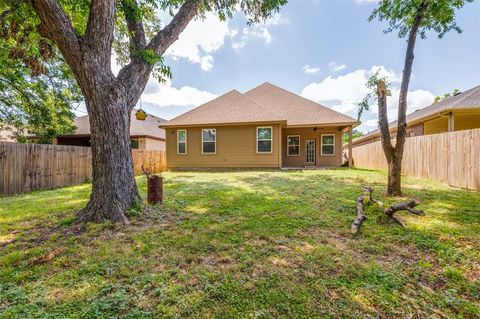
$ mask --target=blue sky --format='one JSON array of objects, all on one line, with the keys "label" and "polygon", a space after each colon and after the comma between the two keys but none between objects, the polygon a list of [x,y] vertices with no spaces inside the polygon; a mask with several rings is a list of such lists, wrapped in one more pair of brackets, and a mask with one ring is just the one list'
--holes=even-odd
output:
[{"label": "blue sky", "polygon": [[[367,19],[375,5],[375,0],[313,1],[291,0],[275,17],[262,24],[248,27],[244,16],[238,14],[231,20],[221,23],[215,15],[208,15],[204,21],[193,21],[166,54],[166,63],[172,67],[173,77],[168,84],[158,84],[153,78],[149,83],[142,98],[142,107],[148,112],[166,119],[170,119],[217,96],[234,89],[243,92],[267,81],[349,115],[356,117],[356,105],[366,93],[364,84],[369,75],[380,67],[393,83],[393,96],[389,101],[389,120],[396,119],[397,96],[406,43],[394,33],[383,34],[386,24],[374,21],[368,23]],[[416,46],[412,80],[410,87],[409,112],[430,104],[435,95],[441,95],[454,89],[465,90],[480,84],[480,1],[465,6],[456,16],[463,33],[449,32],[442,40],[432,33],[425,40],[419,39]],[[362,131],[375,130],[377,114],[375,107],[362,117]]]}]

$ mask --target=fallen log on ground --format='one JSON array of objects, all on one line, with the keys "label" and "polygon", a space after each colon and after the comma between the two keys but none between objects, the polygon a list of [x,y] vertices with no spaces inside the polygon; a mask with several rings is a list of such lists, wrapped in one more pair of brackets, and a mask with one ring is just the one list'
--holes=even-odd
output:
[{"label": "fallen log on ground", "polygon": [[401,220],[394,216],[394,214],[398,211],[406,210],[407,211],[413,214],[418,215],[425,215],[423,211],[419,210],[415,210],[417,209],[413,208],[421,203],[417,200],[409,200],[411,201],[391,205],[390,207],[384,210],[384,212],[388,217],[392,219],[403,227],[406,227],[404,223]]},{"label": "fallen log on ground", "polygon": [[357,218],[356,218],[352,224],[351,231],[352,234],[357,234],[362,224],[367,218],[367,217],[364,212],[364,206],[365,204],[376,203],[380,205],[382,203],[374,199],[371,195],[373,189],[367,186],[363,188],[363,194],[357,198],[356,203]]},{"label": "fallen log on ground", "polygon": [[[367,218],[364,211],[364,206],[372,203],[376,204],[380,207],[383,207],[383,203],[377,200],[372,197],[372,188],[367,186],[363,188],[363,194],[356,199],[356,208],[357,216],[353,222],[351,228],[351,234],[357,234],[362,224]],[[387,217],[393,220],[397,223],[404,227],[406,227],[404,223],[394,215],[396,212],[404,210],[416,215],[425,215],[423,211],[413,208],[421,203],[417,200],[411,200],[403,203],[394,204],[387,208],[383,210]]]}]

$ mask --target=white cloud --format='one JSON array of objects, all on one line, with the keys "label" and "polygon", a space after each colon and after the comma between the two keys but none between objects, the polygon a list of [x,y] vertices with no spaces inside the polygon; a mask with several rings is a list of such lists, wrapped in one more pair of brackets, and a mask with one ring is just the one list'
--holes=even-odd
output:
[{"label": "white cloud", "polygon": [[200,90],[194,87],[188,86],[183,86],[179,88],[173,87],[171,81],[162,84],[151,77],[142,96],[142,101],[145,102],[154,104],[159,107],[172,106],[189,106],[193,105],[198,106],[217,97],[216,95],[209,92]]},{"label": "white cloud", "polygon": [[[388,80],[392,83],[392,96],[387,99],[389,122],[397,118],[399,87],[401,76],[393,71],[382,66],[374,66],[369,69],[359,69],[337,77],[329,76],[319,83],[314,82],[306,86],[302,91],[301,95],[307,98],[318,102],[328,106],[337,111],[355,117],[358,109],[358,104],[370,91],[366,86],[367,79],[379,69],[382,76],[386,76]],[[434,96],[430,91],[418,89],[409,92],[407,97],[408,113],[427,106],[433,102]],[[378,119],[378,109],[376,104],[372,103],[370,111],[365,112],[362,116],[362,123],[361,130],[376,128]]]},{"label": "white cloud", "polygon": [[333,61],[329,63],[329,66],[332,71],[335,72],[345,69],[347,66],[344,64],[338,64],[337,62]]},{"label": "white cloud", "polygon": [[278,13],[264,22],[245,27],[243,29],[241,34],[236,30],[234,30],[238,32],[230,33],[233,40],[232,48],[238,50],[244,47],[249,39],[254,38],[262,39],[266,44],[270,44],[272,40],[272,36],[269,30],[271,27],[291,22],[279,13]]},{"label": "white cloud", "polygon": [[368,119],[370,120],[363,121],[362,124],[363,125],[367,127],[373,128],[377,128],[378,126],[378,119]]},{"label": "white cloud", "polygon": [[306,65],[301,69],[307,74],[314,74],[319,72],[320,70],[320,68],[311,66],[310,65]]},{"label": "white cloud", "polygon": [[267,44],[271,43],[272,37],[269,28],[280,24],[289,23],[288,19],[284,18],[281,14],[277,14],[264,22],[243,28],[242,32],[235,28],[231,27],[228,22],[220,20],[216,14],[212,13],[207,13],[205,19],[198,19],[190,22],[186,28],[180,35],[178,40],[166,51],[165,55],[177,60],[181,58],[187,59],[191,63],[199,64],[202,70],[211,71],[214,66],[214,60],[213,53],[223,47],[227,38],[231,38],[233,42],[232,49],[242,49],[250,38],[258,38],[263,40]]},{"label": "white cloud", "polygon": [[271,17],[264,22],[259,24],[261,26],[272,26],[274,25],[287,24],[291,22],[280,13],[277,13]]},{"label": "white cloud", "polygon": [[221,48],[224,44],[225,38],[234,36],[239,30],[230,30],[228,23],[220,20],[216,14],[208,13],[205,18],[192,21],[180,35],[178,40],[164,53],[174,59],[184,58],[193,63],[200,64],[201,68],[206,71],[210,71],[213,67],[214,59],[211,54]]}]

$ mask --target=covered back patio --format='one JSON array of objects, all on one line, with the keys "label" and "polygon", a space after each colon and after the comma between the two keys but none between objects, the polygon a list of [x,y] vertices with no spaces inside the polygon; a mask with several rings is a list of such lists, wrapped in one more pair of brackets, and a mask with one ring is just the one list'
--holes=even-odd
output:
[{"label": "covered back patio", "polygon": [[[282,168],[286,169],[293,168],[316,168],[339,167],[346,162],[350,168],[352,164],[352,125],[344,126],[329,126],[324,125],[320,126],[296,127],[284,127],[281,131],[281,158]],[[347,132],[349,137],[348,148],[348,156],[344,156],[343,147],[343,135]]]}]

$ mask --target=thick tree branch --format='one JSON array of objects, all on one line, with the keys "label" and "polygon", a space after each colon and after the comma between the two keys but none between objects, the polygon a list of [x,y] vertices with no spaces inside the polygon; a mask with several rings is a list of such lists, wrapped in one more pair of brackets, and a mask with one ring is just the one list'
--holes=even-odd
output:
[{"label": "thick tree branch", "polygon": [[379,127],[381,134],[381,141],[388,163],[390,163],[392,159],[393,147],[391,140],[391,137],[389,127],[387,111],[387,92],[384,80],[379,80],[377,83],[378,113],[379,111]]},{"label": "thick tree branch", "polygon": [[[151,50],[158,55],[163,55],[168,48],[176,41],[181,33],[192,19],[196,16],[199,8],[204,0],[188,0],[183,4],[175,15],[170,23],[157,33],[146,47],[146,50]],[[141,56],[136,56],[130,63],[120,70],[117,79],[130,89],[128,103],[132,109],[142,93],[150,75],[155,65],[148,62]],[[133,87],[135,91],[131,90]]]},{"label": "thick tree branch", "polygon": [[75,72],[75,66],[78,62],[81,52],[81,45],[79,39],[76,35],[70,20],[59,4],[54,0],[31,0],[32,7],[40,19],[41,23],[38,28],[40,34],[45,37],[56,43],[68,63]]},{"label": "thick tree branch", "polygon": [[[355,235],[358,233],[362,224],[367,218],[364,209],[365,205],[369,205],[370,203],[374,203],[383,208],[383,203],[377,200],[372,197],[372,193],[373,191],[371,187],[365,186],[363,189],[363,194],[356,199],[356,210],[357,216],[353,222],[351,228],[351,233]],[[394,215],[396,212],[404,210],[416,215],[423,216],[425,215],[423,211],[414,208],[421,203],[417,200],[409,200],[409,201],[401,203],[394,204],[387,208],[383,210],[387,217],[399,224],[403,227],[405,227],[404,223]]]},{"label": "thick tree branch", "polygon": [[395,216],[393,215],[398,211],[405,210],[413,214],[423,216],[425,215],[423,211],[419,210],[415,210],[417,209],[413,208],[421,203],[417,200],[410,200],[410,201],[402,203],[392,205],[388,208],[384,210],[384,213],[390,218],[399,224],[403,227],[405,227],[405,224],[399,219]]},{"label": "thick tree branch", "polygon": [[90,12],[85,37],[85,41],[89,48],[89,52],[101,59],[107,63],[106,67],[110,70],[110,62],[112,43],[113,39],[115,6],[115,0],[92,0],[90,6]]},{"label": "thick tree branch", "polygon": [[179,10],[175,15],[171,22],[154,36],[146,48],[153,50],[156,54],[163,55],[166,50],[176,41],[181,33],[186,27],[191,20],[197,15],[198,9],[203,2],[203,0],[188,0],[181,6]]},{"label": "thick tree branch", "polygon": [[367,218],[364,211],[364,205],[368,205],[374,203],[382,207],[383,204],[372,197],[372,193],[373,191],[371,187],[365,186],[362,191],[362,195],[356,199],[356,208],[357,216],[352,224],[351,229],[351,234],[357,234],[362,224]]},{"label": "thick tree branch", "polygon": [[129,34],[130,40],[130,58],[133,59],[136,51],[146,48],[146,39],[145,32],[139,8],[136,0],[122,0],[122,9],[124,13]]}]

